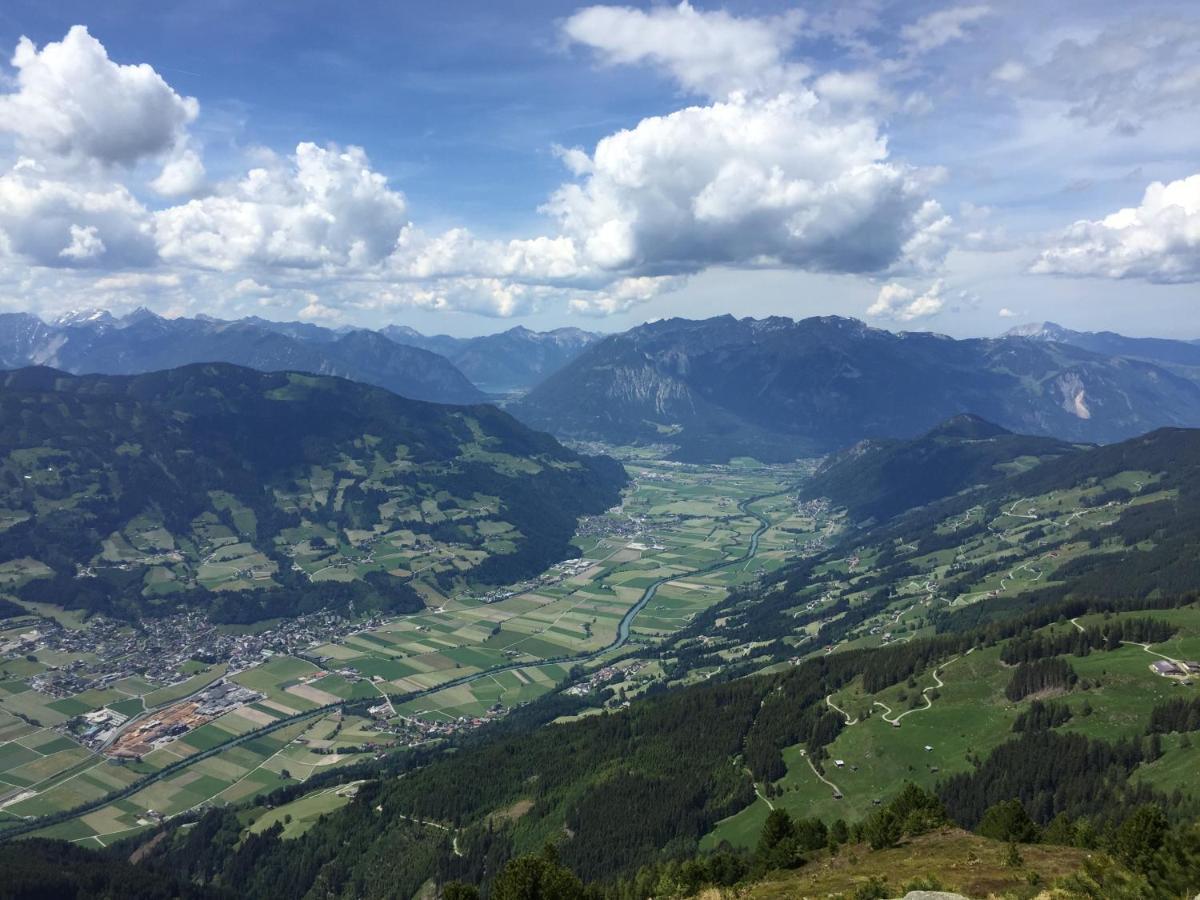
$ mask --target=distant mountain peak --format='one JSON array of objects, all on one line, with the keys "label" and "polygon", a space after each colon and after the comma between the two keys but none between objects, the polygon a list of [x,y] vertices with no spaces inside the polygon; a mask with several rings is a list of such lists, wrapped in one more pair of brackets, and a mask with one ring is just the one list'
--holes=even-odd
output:
[{"label": "distant mountain peak", "polygon": [[81,308],[68,311],[53,320],[52,325],[59,327],[88,324],[106,325],[116,323],[115,319],[108,310],[97,308]]},{"label": "distant mountain peak", "polygon": [[1121,357],[1149,362],[1200,383],[1200,342],[1177,338],[1131,337],[1110,331],[1076,331],[1048,321],[1018,326],[1005,333],[1001,339],[1020,339],[1069,345],[1108,357]]},{"label": "distant mountain peak", "polygon": [[401,335],[414,338],[421,338],[426,336],[423,333],[409,326],[393,324],[385,327],[380,331],[386,335]]},{"label": "distant mountain peak", "polygon": [[129,313],[121,317],[117,321],[121,326],[125,326],[135,324],[146,321],[153,321],[162,320],[163,317],[144,306],[140,306]]},{"label": "distant mountain peak", "polygon": [[1028,323],[1014,327],[1004,332],[1003,337],[1016,337],[1033,338],[1043,340],[1062,340],[1070,336],[1074,332],[1054,322],[1046,321],[1038,323]]}]

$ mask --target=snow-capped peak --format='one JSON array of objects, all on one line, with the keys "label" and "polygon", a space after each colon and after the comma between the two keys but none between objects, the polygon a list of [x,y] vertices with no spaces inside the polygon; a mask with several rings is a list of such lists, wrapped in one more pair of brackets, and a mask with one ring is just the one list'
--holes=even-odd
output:
[{"label": "snow-capped peak", "polygon": [[1062,326],[1049,321],[1038,323],[1029,323],[1011,328],[1004,333],[1003,337],[1021,337],[1052,341],[1061,340],[1069,331]]},{"label": "snow-capped peak", "polygon": [[56,318],[52,324],[59,327],[78,325],[110,325],[116,321],[108,310],[93,308],[85,308],[70,311]]}]

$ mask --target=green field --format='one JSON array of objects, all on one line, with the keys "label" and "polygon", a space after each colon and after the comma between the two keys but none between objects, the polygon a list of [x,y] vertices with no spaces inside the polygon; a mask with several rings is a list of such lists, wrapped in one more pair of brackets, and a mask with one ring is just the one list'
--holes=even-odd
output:
[{"label": "green field", "polygon": [[[93,800],[148,773],[215,748],[278,719],[339,702],[421,692],[423,696],[393,705],[402,722],[457,723],[486,719],[540,697],[564,681],[570,665],[553,661],[591,654],[612,643],[621,619],[651,584],[666,581],[633,623],[633,641],[654,644],[686,626],[696,614],[725,598],[732,586],[752,580],[787,557],[800,539],[830,525],[796,515],[793,502],[781,494],[805,476],[806,466],[694,467],[643,460],[629,465],[632,482],[617,510],[591,520],[576,539],[583,558],[509,589],[510,597],[481,597],[467,585],[443,595],[430,584],[422,587],[430,608],[313,648],[305,659],[276,655],[233,676],[235,682],[265,695],[261,700],[186,733],[137,762],[118,766],[81,748],[36,754],[30,742],[76,715],[106,706],[132,716],[178,701],[225,675],[225,666],[188,663],[188,679],[164,688],[143,680],[123,679],[108,690],[55,699],[28,689],[27,681],[51,660],[5,662],[10,674],[0,681],[0,711],[10,709],[8,729],[25,743],[0,754],[0,784],[31,792],[10,806],[0,823],[54,812]],[[395,735],[380,735],[366,718],[324,716],[257,737],[186,766],[129,797],[45,832],[91,843],[105,843],[152,823],[152,813],[170,817],[204,804],[240,802],[277,785],[360,759],[361,747],[395,742]],[[212,572],[227,564],[244,571],[249,548],[224,523],[202,522]],[[113,539],[108,550],[117,559],[171,539],[149,522],[139,522],[137,539]],[[755,560],[722,566],[745,555],[760,520],[738,507],[740,502],[767,494],[753,509],[770,520]],[[488,540],[508,539],[509,525],[482,520]],[[644,690],[650,680],[644,675],[621,684],[630,696]],[[229,506],[238,528],[252,528],[246,508]],[[504,669],[439,691],[437,686],[494,669]],[[14,716],[17,711],[43,723],[38,731]],[[305,542],[325,532],[311,529],[289,538]],[[334,490],[314,471],[313,490]],[[294,816],[293,834],[308,813]],[[608,658],[602,655],[588,666],[599,667]]]},{"label": "green field", "polygon": [[[1003,694],[1013,670],[1000,660],[1000,644],[942,661],[936,669],[914,679],[915,688],[904,682],[874,694],[863,694],[857,680],[827,700],[853,720],[826,749],[823,775],[837,786],[842,796],[835,799],[833,789],[818,778],[798,746],[784,752],[787,775],[774,785],[781,792],[769,802],[795,815],[856,820],[871,812],[877,799],[885,799],[907,780],[932,789],[946,776],[971,768],[971,757],[983,758],[997,746],[1013,737],[1012,725],[1018,714],[1030,706],[1030,698],[1013,704]],[[1148,663],[1158,658],[1139,646],[1125,645],[1113,650],[1097,650],[1084,657],[1064,656],[1088,688],[1076,688],[1057,700],[1068,705],[1074,716],[1059,729],[1106,739],[1144,735],[1152,706],[1175,697],[1194,697],[1199,688],[1153,674]],[[1135,776],[1168,793],[1177,788],[1194,796],[1195,749],[1180,746],[1181,736],[1169,735],[1164,738],[1164,757],[1141,767]],[[753,846],[769,809],[764,798],[720,823],[705,841],[711,847],[725,840],[737,846]],[[1200,608],[1188,607],[1174,610],[1131,613],[1127,617],[1165,619],[1181,629],[1173,639],[1150,649],[1166,653],[1166,647],[1191,649],[1200,635]],[[1046,627],[1045,632],[1075,628],[1066,622]],[[923,697],[926,687],[937,690],[927,704]],[[1087,626],[1091,617],[1082,617],[1079,624]],[[944,684],[936,688],[935,671]],[[888,723],[898,717],[899,728]]]},{"label": "green field", "polygon": [[[796,540],[784,527],[795,527],[787,501],[765,500],[755,509],[777,522],[761,539],[759,556],[749,563],[699,575],[693,573],[744,555],[759,521],[737,508],[740,500],[780,492],[804,476],[798,467],[747,468],[717,471],[702,467],[642,463],[628,465],[633,481],[619,510],[596,520],[617,527],[636,520],[638,528],[576,539],[585,562],[557,570],[518,588],[512,596],[489,603],[465,590],[440,600],[437,607],[314,649],[313,654],[325,668],[350,671],[373,681],[390,694],[422,691],[485,670],[515,663],[534,663],[593,652],[613,642],[620,619],[652,583],[671,578],[635,621],[634,634],[639,640],[656,641],[686,625],[696,614],[723,599],[732,585],[758,576],[766,567],[779,564]],[[533,685],[517,686],[491,680],[448,692],[444,703],[417,702],[415,709],[440,710],[439,715],[476,715],[496,701],[506,705],[526,701],[554,684],[543,669],[530,669]]]}]

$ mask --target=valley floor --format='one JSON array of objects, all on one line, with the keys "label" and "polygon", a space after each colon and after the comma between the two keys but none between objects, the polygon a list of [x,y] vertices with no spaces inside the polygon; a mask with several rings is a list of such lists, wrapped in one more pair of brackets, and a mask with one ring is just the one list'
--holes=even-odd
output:
[{"label": "valley floor", "polygon": [[[328,770],[477,727],[557,687],[574,664],[585,668],[577,693],[615,686],[628,699],[643,691],[663,674],[657,660],[637,657],[638,647],[653,648],[741,584],[752,582],[802,549],[819,549],[838,524],[820,505],[798,504],[788,492],[808,472],[808,466],[688,466],[634,457],[627,466],[633,480],[618,509],[582,521],[576,541],[582,557],[559,565],[534,580],[484,594],[465,584],[443,593],[432,580],[419,584],[428,607],[420,614],[332,630],[334,638],[228,671],[226,665],[195,663],[193,676],[172,686],[137,678],[60,697],[37,690],[38,677],[88,654],[48,650],[38,639],[24,640],[41,620],[17,620],[0,632],[0,644],[14,645],[0,661],[0,831],[87,805],[85,814],[52,824],[36,833],[100,846],[199,807],[233,803]],[[252,700],[206,720],[190,708],[197,692],[222,681],[253,692]],[[138,728],[178,715],[190,727],[139,748],[138,758],[119,759],[100,751],[136,737]],[[80,717],[112,715],[119,724],[103,747],[79,738]],[[323,790],[315,804],[324,809],[344,802],[347,795]],[[86,634],[89,624],[69,620],[69,626]]]},{"label": "valley floor", "polygon": [[[282,823],[287,839],[304,833],[319,816],[349,802],[356,785],[324,783],[274,811],[252,802],[255,796],[326,772],[481,727],[569,682],[568,693],[591,703],[579,716],[617,708],[656,685],[698,683],[720,672],[783,671],[813,657],[908,643],[938,633],[938,618],[1054,582],[1059,568],[1088,557],[1128,550],[1115,526],[1124,514],[1171,497],[1148,472],[1126,472],[1084,487],[1010,499],[998,509],[967,508],[912,532],[831,548],[846,527],[844,516],[821,501],[799,501],[795,490],[810,466],[684,466],[630,453],[625,460],[632,479],[619,507],[581,522],[575,541],[581,555],[527,582],[485,592],[462,582],[444,592],[432,580],[420,586],[428,607],[419,614],[337,628],[303,646],[227,672],[223,664],[196,662],[188,680],[171,686],[131,680],[59,698],[34,688],[48,668],[70,668],[73,656],[17,640],[44,620],[13,621],[0,638],[13,646],[0,663],[0,828],[28,828],[44,816],[89,807],[36,833],[99,846],[204,806],[244,804],[238,818],[249,832]],[[1195,697],[1194,677],[1156,673],[1154,663],[1200,660],[1200,612],[1192,605],[1065,618],[1036,629],[1047,640],[1149,619],[1163,623],[1172,636],[1156,643],[1122,642],[1079,655],[1063,654],[1078,680],[1067,689],[1009,700],[1014,665],[1004,660],[1006,642],[964,647],[879,690],[868,690],[861,674],[823,699],[841,729],[817,754],[798,744],[783,750],[784,775],[757,786],[749,805],[713,826],[699,848],[754,847],[770,809],[826,820],[861,821],[909,780],[931,790],[949,776],[973,771],[995,748],[1015,738],[1014,725],[1036,699],[1054,699],[1066,716],[1053,730],[1095,738],[1147,740],[1150,711],[1166,700]],[[975,895],[1079,868],[1081,850],[1030,847],[1023,871],[1000,867],[996,845],[957,831],[919,837],[907,848],[868,855],[895,887],[933,871],[947,888]],[[97,710],[124,710],[136,727],[222,679],[254,693],[254,699],[161,742],[138,760],[118,762],[79,744],[67,724]],[[876,870],[847,862],[862,852],[846,847],[841,855],[751,889],[753,897],[816,896],[849,889]],[[1197,753],[1187,735],[1164,734],[1157,753],[1136,767],[1129,782],[1191,798]],[[815,556],[802,578],[788,578],[791,565]],[[491,815],[518,820],[526,812],[517,805]]]}]

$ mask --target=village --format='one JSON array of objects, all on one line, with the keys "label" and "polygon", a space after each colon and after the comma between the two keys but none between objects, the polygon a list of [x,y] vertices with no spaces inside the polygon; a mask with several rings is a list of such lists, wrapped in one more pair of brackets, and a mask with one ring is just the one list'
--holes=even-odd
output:
[{"label": "village", "polygon": [[646,660],[631,660],[624,663],[603,667],[591,673],[584,679],[566,689],[564,693],[571,696],[585,696],[598,690],[604,685],[618,679],[628,679],[646,666]]},{"label": "village", "polygon": [[33,689],[55,697],[68,697],[84,691],[103,689],[134,674],[162,688],[185,681],[198,663],[209,665],[225,663],[230,673],[249,668],[274,655],[298,654],[311,647],[381,623],[381,618],[355,623],[333,613],[323,612],[286,619],[250,633],[240,634],[216,625],[199,612],[187,612],[155,619],[145,618],[136,629],[100,615],[93,616],[83,628],[68,628],[50,619],[41,619],[36,627],[5,643],[0,653],[34,655],[48,651],[50,655],[69,655],[73,658],[62,666],[50,663],[28,682]]}]

